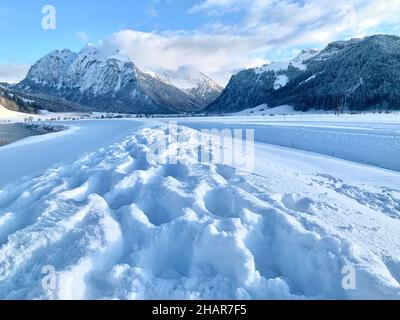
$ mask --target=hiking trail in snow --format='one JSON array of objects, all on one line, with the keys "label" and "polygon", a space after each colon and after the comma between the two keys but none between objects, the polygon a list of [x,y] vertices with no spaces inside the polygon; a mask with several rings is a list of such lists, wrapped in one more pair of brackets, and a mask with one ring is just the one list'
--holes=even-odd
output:
[{"label": "hiking trail in snow", "polygon": [[[33,179],[27,178],[17,184],[7,186],[0,190],[0,299],[245,299],[370,298],[400,298],[400,195],[398,190],[378,187],[354,186],[331,175],[302,173],[290,169],[278,170],[279,164],[260,175],[240,176],[235,168],[226,165],[200,163],[187,152],[197,140],[198,131],[182,127],[178,128],[185,140],[179,142],[180,159],[177,164],[150,163],[145,159],[149,146],[166,136],[168,128],[142,129],[120,142],[100,149],[68,164],[49,169]],[[342,288],[343,267],[347,265],[354,266],[357,272],[357,286],[355,290],[346,290]],[[56,289],[47,291],[42,288],[42,267],[51,265],[56,269]],[[288,181],[292,186],[285,189],[280,186]]]}]

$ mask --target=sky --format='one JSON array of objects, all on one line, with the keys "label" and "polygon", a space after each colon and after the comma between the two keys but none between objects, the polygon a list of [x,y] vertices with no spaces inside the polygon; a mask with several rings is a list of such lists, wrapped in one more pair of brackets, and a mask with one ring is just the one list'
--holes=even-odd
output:
[{"label": "sky", "polygon": [[[161,68],[175,70],[182,66],[191,66],[209,75],[222,84],[226,84],[232,74],[242,69],[262,65],[266,63],[293,58],[303,49],[313,48],[321,49],[330,42],[381,33],[400,35],[400,0],[175,0],[84,0],[0,0],[0,81],[16,82],[22,79],[35,61],[53,50],[67,48],[78,51],[88,43],[104,47],[121,49],[139,67],[150,69]],[[45,10],[50,5],[55,11],[55,16],[49,16],[49,11]]]}]

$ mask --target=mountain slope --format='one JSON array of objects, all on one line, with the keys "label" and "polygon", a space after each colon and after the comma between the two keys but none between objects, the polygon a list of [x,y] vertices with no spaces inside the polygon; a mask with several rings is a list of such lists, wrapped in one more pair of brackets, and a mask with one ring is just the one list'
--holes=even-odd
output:
[{"label": "mountain slope", "polygon": [[28,113],[36,113],[40,110],[45,110],[53,112],[87,112],[94,111],[95,108],[86,107],[70,101],[66,101],[60,97],[52,96],[41,94],[33,94],[21,91],[10,85],[9,87],[0,86],[0,104],[12,111]]},{"label": "mountain slope", "polygon": [[232,77],[228,85],[222,93],[207,109],[208,111],[225,112],[234,112],[257,106],[264,103],[267,96],[283,87],[288,83],[290,79],[295,77],[307,68],[305,61],[309,59],[319,52],[313,50],[308,51],[303,51],[294,59],[290,61],[272,63],[259,68],[255,68],[242,71]]},{"label": "mountain slope", "polygon": [[398,84],[400,80],[400,38],[395,36],[377,35],[360,39],[353,39],[349,41],[333,42],[320,52],[313,51],[301,53],[299,57],[288,63],[277,63],[262,67],[243,71],[234,76],[219,98],[206,109],[212,112],[226,112],[239,111],[265,103],[270,107],[289,104],[294,106],[296,110],[322,109],[329,110],[369,110],[373,109],[388,110],[400,108],[400,90]]},{"label": "mountain slope", "polygon": [[162,81],[158,78],[140,70],[134,63],[119,53],[109,56],[94,46],[86,46],[77,54],[67,49],[53,52],[38,61],[30,70],[26,78],[14,88],[32,94],[39,94],[57,97],[92,108],[98,111],[126,112],[131,113],[163,113],[190,112],[202,109],[204,105],[196,100],[194,96],[184,92],[171,84]]},{"label": "mountain slope", "polygon": [[17,94],[13,92],[2,86],[0,86],[0,105],[6,109],[13,112],[17,112],[32,113],[37,108],[36,102],[25,97]]},{"label": "mountain slope", "polygon": [[188,66],[177,68],[179,69],[175,71],[167,70],[156,70],[156,74],[158,75],[161,80],[167,83],[176,87],[192,96],[198,101],[205,106],[211,103],[221,94],[223,87],[221,86],[209,77],[203,73]]}]

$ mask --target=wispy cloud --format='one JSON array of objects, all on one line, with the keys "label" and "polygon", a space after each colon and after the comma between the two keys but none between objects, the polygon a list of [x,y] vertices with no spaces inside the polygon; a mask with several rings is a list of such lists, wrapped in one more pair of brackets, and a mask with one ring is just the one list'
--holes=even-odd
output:
[{"label": "wispy cloud", "polygon": [[16,83],[24,79],[28,71],[29,71],[30,65],[22,64],[0,64],[0,82]]},{"label": "wispy cloud", "polygon": [[278,0],[205,0],[196,4],[189,9],[190,13],[201,13],[211,15],[227,15],[233,12],[242,12],[241,18],[235,25],[236,31],[245,34],[264,34],[264,41],[270,45],[278,44],[279,46],[302,45],[324,45],[329,41],[377,32],[382,25],[390,25],[395,26],[400,23],[400,0]]},{"label": "wispy cloud", "polygon": [[400,23],[400,0],[242,0],[203,0],[188,9],[188,15],[205,15],[208,22],[196,30],[186,31],[170,31],[145,33],[132,30],[117,32],[104,42],[106,45],[118,47],[127,53],[136,64],[146,67],[177,68],[185,64],[195,67],[211,75],[224,84],[233,72],[237,70],[265,63],[271,60],[284,59],[294,56],[300,49],[307,47],[320,48],[332,41],[367,35],[388,30],[399,31],[397,27]]},{"label": "wispy cloud", "polygon": [[189,13],[204,12],[211,15],[221,15],[228,12],[237,11],[242,9],[246,4],[252,2],[248,0],[207,0],[198,3],[191,7],[188,11]]},{"label": "wispy cloud", "polygon": [[158,12],[157,7],[160,3],[160,0],[151,0],[149,4],[147,6],[145,11],[146,15],[150,18],[158,18],[159,16],[159,10]]},{"label": "wispy cloud", "polygon": [[[205,23],[191,30],[176,29],[167,31],[141,32],[134,30],[124,30],[113,34],[101,42],[104,48],[123,50],[137,65],[146,68],[159,68],[176,69],[187,65],[198,69],[210,75],[224,85],[233,73],[241,69],[263,64],[271,61],[291,58],[301,49],[308,47],[321,48],[331,41],[368,35],[381,32],[400,33],[400,0],[249,0],[199,0],[187,10],[188,17],[195,16]],[[2,65],[2,80],[17,81],[28,68],[6,65]],[[145,15],[154,20],[161,19],[164,13],[159,5],[173,0],[150,0]],[[75,36],[86,44],[90,37],[83,31],[78,31]]]},{"label": "wispy cloud", "polygon": [[116,33],[102,43],[103,48],[107,50],[111,48],[118,48],[126,54],[138,65],[145,68],[158,68],[177,69],[182,66],[190,66],[202,71],[210,75],[223,84],[225,84],[233,72],[239,69],[246,68],[265,63],[265,61],[259,55],[257,51],[260,47],[259,43],[261,39],[257,37],[245,37],[238,35],[216,34],[210,34],[198,31],[194,32],[174,31],[159,33],[146,33],[133,30],[125,30]]},{"label": "wispy cloud", "polygon": [[90,38],[88,34],[86,32],[82,31],[77,31],[76,34],[76,36],[81,42],[86,43],[90,40]]}]

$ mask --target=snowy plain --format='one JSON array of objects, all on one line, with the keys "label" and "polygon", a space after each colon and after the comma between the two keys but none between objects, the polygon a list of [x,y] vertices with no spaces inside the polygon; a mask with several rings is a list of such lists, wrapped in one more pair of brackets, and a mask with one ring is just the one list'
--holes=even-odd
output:
[{"label": "snowy plain", "polygon": [[258,142],[318,153],[330,156],[380,167],[393,170],[400,171],[400,120],[400,114],[342,114],[338,116],[333,113],[319,113],[315,112],[303,113],[294,111],[292,107],[284,106],[267,110],[265,106],[261,106],[226,117],[214,117],[182,120],[178,119],[181,123],[198,130],[210,128],[221,128],[240,129],[244,127],[255,131],[255,140]]},{"label": "snowy plain", "polygon": [[[92,120],[71,122],[69,130],[40,137],[29,138],[0,149],[0,298],[9,299],[313,299],[400,299],[400,172],[388,155],[398,158],[400,115],[357,115],[308,114],[269,117],[236,115],[220,118],[179,119],[179,163],[148,162],[146,156],[150,146],[168,135],[167,120]],[[221,163],[202,164],[190,151],[198,142],[199,128],[236,128],[255,128],[255,166],[253,174],[241,175],[235,167]],[[57,283],[55,290],[44,290],[42,267],[51,265],[55,267]],[[356,288],[348,291],[342,286],[344,266],[353,266],[356,271]],[[371,143],[367,149],[376,156],[370,158],[357,147],[364,139]],[[168,157],[168,152],[159,153],[159,160]]]}]

